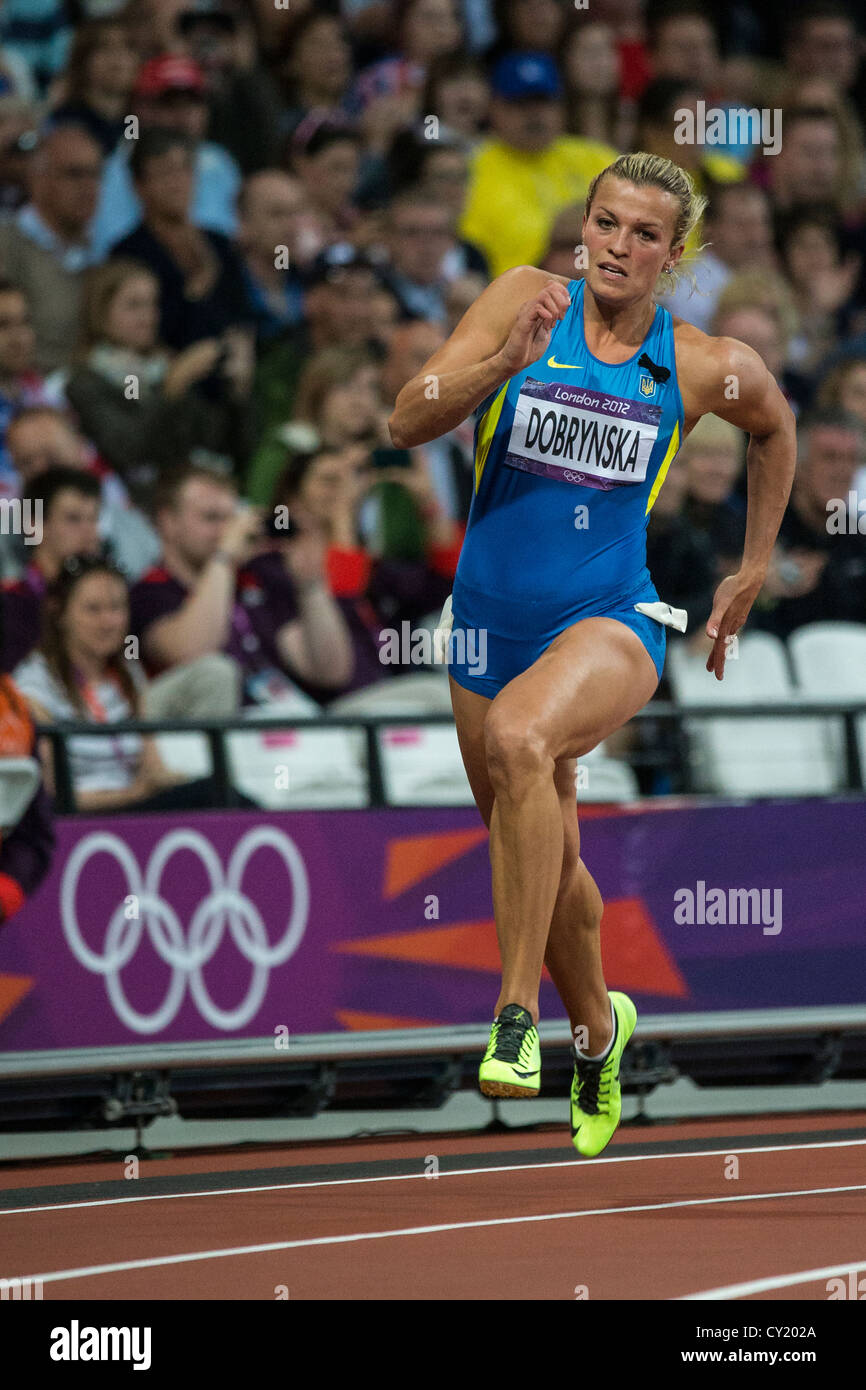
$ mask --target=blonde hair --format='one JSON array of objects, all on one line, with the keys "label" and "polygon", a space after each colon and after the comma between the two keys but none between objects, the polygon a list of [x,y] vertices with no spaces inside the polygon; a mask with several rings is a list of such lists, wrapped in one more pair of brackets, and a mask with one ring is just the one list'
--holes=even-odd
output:
[{"label": "blonde hair", "polygon": [[[593,178],[587,192],[584,211],[587,217],[600,181],[608,175],[635,185],[656,187],[677,199],[679,207],[670,249],[684,244],[701,221],[709,199],[699,193],[691,176],[672,161],[664,157],[646,152],[635,152],[621,156]],[[687,266],[662,273],[656,287],[656,293],[669,292],[676,287],[681,276],[690,282],[693,289],[697,288],[694,272]]]}]

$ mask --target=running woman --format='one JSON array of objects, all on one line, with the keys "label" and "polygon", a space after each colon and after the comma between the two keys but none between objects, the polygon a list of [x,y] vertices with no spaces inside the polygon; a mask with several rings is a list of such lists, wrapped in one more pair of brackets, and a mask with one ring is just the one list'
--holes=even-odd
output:
[{"label": "running woman", "polygon": [[[681,442],[705,413],[713,413],[748,433],[748,518],[742,565],[718,585],[706,631],[713,642],[706,669],[722,680],[727,640],[741,629],[761,587],[792,484],[796,450],[794,417],[775,381],[755,351],[734,339],[710,337],[657,305],[652,295],[672,274],[705,207],[687,175],[668,159],[636,152],[619,158],[589,185],[583,221],[584,278],[569,280],[526,265],[511,269],[490,284],[467,311],[449,338],[400,393],[389,424],[395,447],[417,446],[454,429],[475,411],[475,485],[467,531],[454,584],[449,676],[458,737],[473,795],[490,833],[493,902],[502,964],[502,985],[478,1082],[487,1096],[529,1097],[539,1091],[538,991],[545,963],[568,1013],[575,1040],[571,1111],[573,1143],[580,1154],[594,1157],[610,1142],[621,1114],[620,1059],[637,1020],[635,1005],[625,994],[606,991],[600,951],[601,894],[580,857],[575,762],[635,715],[655,693],[665,660],[665,626],[677,615],[660,601],[645,564],[648,516]],[[479,670],[477,634],[486,633],[486,671]]]}]

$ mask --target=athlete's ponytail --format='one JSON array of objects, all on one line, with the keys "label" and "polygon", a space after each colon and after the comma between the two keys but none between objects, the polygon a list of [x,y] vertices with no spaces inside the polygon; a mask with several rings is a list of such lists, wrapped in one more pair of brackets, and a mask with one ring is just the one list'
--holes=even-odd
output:
[{"label": "athlete's ponytail", "polygon": [[[608,175],[638,186],[654,186],[670,194],[677,200],[679,208],[670,249],[684,244],[700,223],[708,202],[707,198],[698,192],[690,175],[668,158],[644,152],[635,152],[623,155],[593,178],[588,188],[585,205],[585,215],[589,215],[594,196],[601,179]],[[656,294],[672,291],[682,277],[687,278],[693,289],[697,288],[694,272],[689,265],[683,266],[683,257],[671,271],[662,273],[656,287]]]}]

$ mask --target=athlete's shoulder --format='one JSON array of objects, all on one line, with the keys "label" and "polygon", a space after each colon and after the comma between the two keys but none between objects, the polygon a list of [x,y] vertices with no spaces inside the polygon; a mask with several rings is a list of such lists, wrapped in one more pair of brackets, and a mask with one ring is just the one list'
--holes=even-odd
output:
[{"label": "athlete's shoulder", "polygon": [[710,335],[678,318],[673,319],[678,384],[686,417],[695,419],[706,413],[714,413],[744,428],[753,428],[748,422],[757,412],[785,414],[788,409],[781,392],[758,352],[748,345],[732,337]]},{"label": "athlete's shoulder", "polygon": [[757,352],[741,341],[730,337],[710,335],[679,317],[672,315],[673,332],[677,358],[678,374],[700,377],[727,369],[732,371],[753,369],[757,364],[762,364],[762,360]]}]

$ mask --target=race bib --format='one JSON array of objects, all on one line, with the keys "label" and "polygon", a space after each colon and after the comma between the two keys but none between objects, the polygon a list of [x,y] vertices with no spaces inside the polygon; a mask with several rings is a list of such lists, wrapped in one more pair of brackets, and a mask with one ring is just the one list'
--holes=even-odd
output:
[{"label": "race bib", "polygon": [[564,383],[547,383],[527,378],[520,390],[504,462],[509,466],[540,475],[605,490],[616,486],[644,482],[653,447],[656,443],[662,412],[662,407]]}]

